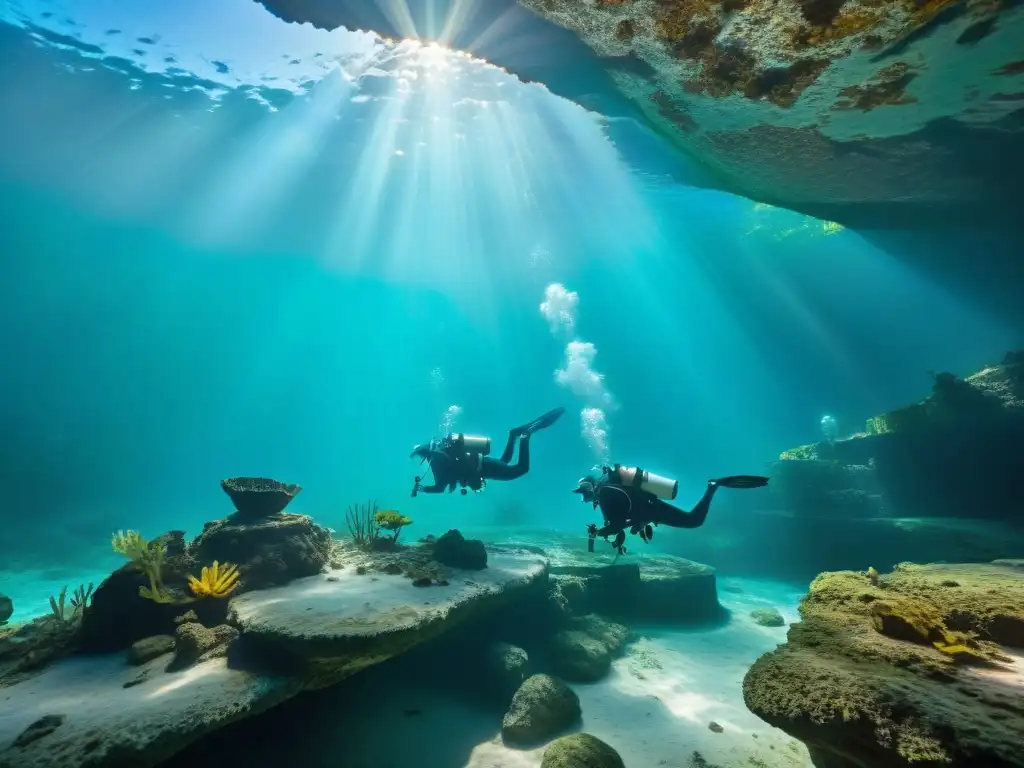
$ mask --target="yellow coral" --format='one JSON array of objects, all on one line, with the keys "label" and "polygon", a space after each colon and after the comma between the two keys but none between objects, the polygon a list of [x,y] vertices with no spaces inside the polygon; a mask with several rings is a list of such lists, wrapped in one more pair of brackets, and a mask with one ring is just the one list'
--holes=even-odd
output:
[{"label": "yellow coral", "polygon": [[394,510],[379,510],[374,515],[374,519],[377,525],[382,529],[394,532],[393,541],[397,541],[401,528],[412,523],[412,519]]},{"label": "yellow coral", "polygon": [[879,578],[879,572],[873,567],[869,567],[867,571],[867,576],[870,582],[873,586],[877,586]]},{"label": "yellow coral", "polygon": [[213,566],[203,567],[200,578],[189,575],[189,586],[194,595],[198,597],[205,597],[224,598],[231,594],[238,586],[239,576],[237,566],[225,563],[222,567],[218,561],[214,561]]}]

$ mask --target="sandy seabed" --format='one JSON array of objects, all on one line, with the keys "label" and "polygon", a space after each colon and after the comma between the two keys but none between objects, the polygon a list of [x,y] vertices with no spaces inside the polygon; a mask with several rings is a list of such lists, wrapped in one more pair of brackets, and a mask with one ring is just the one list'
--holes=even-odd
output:
[{"label": "sandy seabed", "polygon": [[[797,620],[796,605],[805,587],[753,580],[720,579],[721,602],[733,612],[731,622],[716,629],[685,631],[637,627],[638,638],[614,664],[611,674],[599,683],[573,686],[580,698],[583,716],[580,729],[604,740],[617,749],[629,768],[811,768],[804,745],[761,721],[747,710],[742,699],[742,678],[753,660],[785,640],[787,627],[769,628],[757,625],[748,614],[753,608],[776,607],[788,622]],[[543,748],[526,751],[505,748],[499,737],[500,715],[456,694],[417,684],[404,684],[390,675],[386,681],[375,679],[375,670],[370,670],[317,697],[317,704],[288,719],[297,726],[263,737],[232,756],[251,766],[272,766],[286,760],[311,768],[537,768],[541,765]],[[226,744],[222,742],[205,754],[190,754],[190,768],[212,767]],[[708,727],[712,721],[722,727],[719,733]],[[705,762],[693,761],[696,751]]]}]

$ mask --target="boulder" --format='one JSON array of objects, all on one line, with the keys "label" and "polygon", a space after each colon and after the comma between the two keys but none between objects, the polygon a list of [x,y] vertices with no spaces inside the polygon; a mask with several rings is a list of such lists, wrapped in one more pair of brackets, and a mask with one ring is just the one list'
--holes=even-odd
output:
[{"label": "boulder", "polygon": [[507,703],[529,675],[530,665],[528,654],[525,650],[517,646],[502,642],[495,642],[488,648],[484,658],[484,669],[486,676],[485,686]]},{"label": "boulder", "polygon": [[894,768],[915,765],[943,765],[951,768],[1024,765],[1019,747],[1024,741],[1024,704],[1019,693],[1024,675],[1024,655],[1014,649],[1024,648],[1024,572],[1010,563],[903,565],[873,581],[866,572],[821,573],[800,605],[801,622],[790,626],[787,643],[761,657],[748,672],[742,685],[746,706],[768,723],[805,742],[816,765],[831,768]]},{"label": "boulder", "polygon": [[552,639],[549,653],[553,669],[561,677],[572,682],[596,682],[608,673],[614,657],[621,653],[631,635],[630,630],[622,625],[610,622],[594,614],[570,619],[570,628],[560,631]]},{"label": "boulder", "polygon": [[13,614],[14,609],[12,599],[5,595],[0,594],[0,625],[6,624]]},{"label": "boulder", "polygon": [[215,562],[236,564],[239,568],[240,578],[238,593],[282,584],[319,573],[330,559],[332,543],[329,530],[314,523],[308,516],[280,513],[251,520],[231,518],[207,523],[202,532],[189,546],[189,555],[199,566]]},{"label": "boulder", "polygon": [[240,636],[238,630],[230,625],[220,625],[213,627],[206,627],[197,622],[185,622],[179,624],[175,632],[174,641],[175,658],[174,663],[176,667],[184,667],[201,660],[225,653],[228,646]]},{"label": "boulder", "polygon": [[0,768],[67,768],[128,766],[150,768],[210,731],[273,706],[300,690],[298,681],[227,668],[226,659],[215,659],[181,672],[164,673],[165,660],[159,657],[139,667],[127,664],[122,654],[73,657],[57,662],[36,675],[3,689],[4,703],[0,718]]},{"label": "boulder", "polygon": [[130,664],[137,665],[142,665],[155,658],[172,652],[175,648],[175,637],[171,635],[156,635],[137,641],[130,646],[127,657]]},{"label": "boulder", "polygon": [[247,645],[261,650],[270,657],[291,660],[299,667],[308,687],[323,687],[339,681],[361,669],[406,651],[468,618],[499,607],[546,574],[544,562],[535,556],[498,555],[492,558],[489,568],[474,574],[472,579],[457,579],[425,589],[416,589],[402,573],[389,574],[346,568],[291,582],[287,586],[243,594],[231,601],[232,623],[242,629]]},{"label": "boulder", "polygon": [[526,680],[515,694],[502,722],[502,738],[506,745],[526,748],[535,746],[555,736],[580,720],[581,710],[578,697],[566,684],[548,675],[536,674]]},{"label": "boulder", "polygon": [[762,608],[751,610],[750,615],[757,624],[767,627],[781,627],[785,625],[785,620],[781,613],[775,608]]},{"label": "boulder", "polygon": [[434,541],[433,546],[433,556],[436,561],[450,567],[469,570],[479,570],[487,567],[487,553],[484,543],[479,540],[466,540],[459,531],[452,529]]},{"label": "boulder", "polygon": [[541,768],[625,768],[623,761],[616,750],[601,740],[587,733],[576,733],[558,738],[547,747],[542,758]]}]

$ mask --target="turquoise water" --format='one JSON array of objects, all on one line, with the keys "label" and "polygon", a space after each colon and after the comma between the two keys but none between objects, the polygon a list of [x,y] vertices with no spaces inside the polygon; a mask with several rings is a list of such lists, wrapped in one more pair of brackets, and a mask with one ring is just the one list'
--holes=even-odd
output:
[{"label": "turquoise water", "polygon": [[[171,528],[194,532],[232,509],[217,483],[234,475],[269,476],[305,487],[292,508],[341,531],[346,505],[372,498],[415,519],[409,538],[507,519],[581,533],[594,514],[568,491],[596,463],[612,459],[679,479],[681,502],[697,498],[712,475],[758,473],[784,449],[818,439],[822,415],[833,414],[845,432],[858,429],[866,417],[928,394],[930,370],[970,371],[1014,346],[1013,334],[985,312],[842,227],[680,182],[678,156],[639,124],[607,120],[476,59],[435,46],[384,42],[368,34],[286,25],[247,0],[209,4],[80,0],[5,4],[0,45],[11,63],[0,77],[0,191],[2,272],[0,409],[5,437],[0,472],[7,493],[0,555],[9,571],[76,565],[82,575],[107,570],[109,532],[132,527],[151,537]],[[533,465],[527,477],[467,496],[409,497],[413,477],[421,471],[408,451],[446,428],[491,436],[499,453],[508,429],[560,404],[568,415],[533,441]],[[25,605],[43,607],[33,590]]]}]

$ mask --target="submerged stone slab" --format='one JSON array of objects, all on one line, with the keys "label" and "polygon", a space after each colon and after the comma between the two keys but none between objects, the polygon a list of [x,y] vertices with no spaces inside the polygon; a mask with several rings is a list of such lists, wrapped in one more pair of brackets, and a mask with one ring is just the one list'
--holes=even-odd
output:
[{"label": "submerged stone slab", "polygon": [[166,659],[156,659],[142,666],[129,665],[122,654],[68,658],[17,684],[0,689],[0,768],[77,768],[81,766],[129,766],[144,768],[155,765],[205,734],[238,719],[256,714],[281,702],[299,690],[299,681],[273,676],[263,676],[229,668],[222,657],[179,672],[165,673]]},{"label": "submerged stone slab", "polygon": [[533,533],[514,534],[493,545],[492,549],[523,552],[543,552],[553,583],[553,599],[574,615],[594,613],[631,621],[667,622],[679,625],[705,623],[723,618],[725,614],[718,600],[715,568],[673,555],[640,551],[638,555],[615,556],[601,540],[595,543],[606,551],[587,552],[583,547],[585,536],[570,536],[557,532]]},{"label": "submerged stone slab", "polygon": [[379,663],[439,634],[444,628],[484,610],[495,608],[504,600],[546,576],[545,562],[535,555],[494,554],[489,557],[487,569],[476,571],[453,570],[448,583],[416,588],[404,575],[360,571],[351,567],[300,580],[283,587],[245,594],[232,602],[232,614],[247,640],[270,653],[284,654],[300,663],[306,686],[315,688],[330,685],[374,663]]}]

